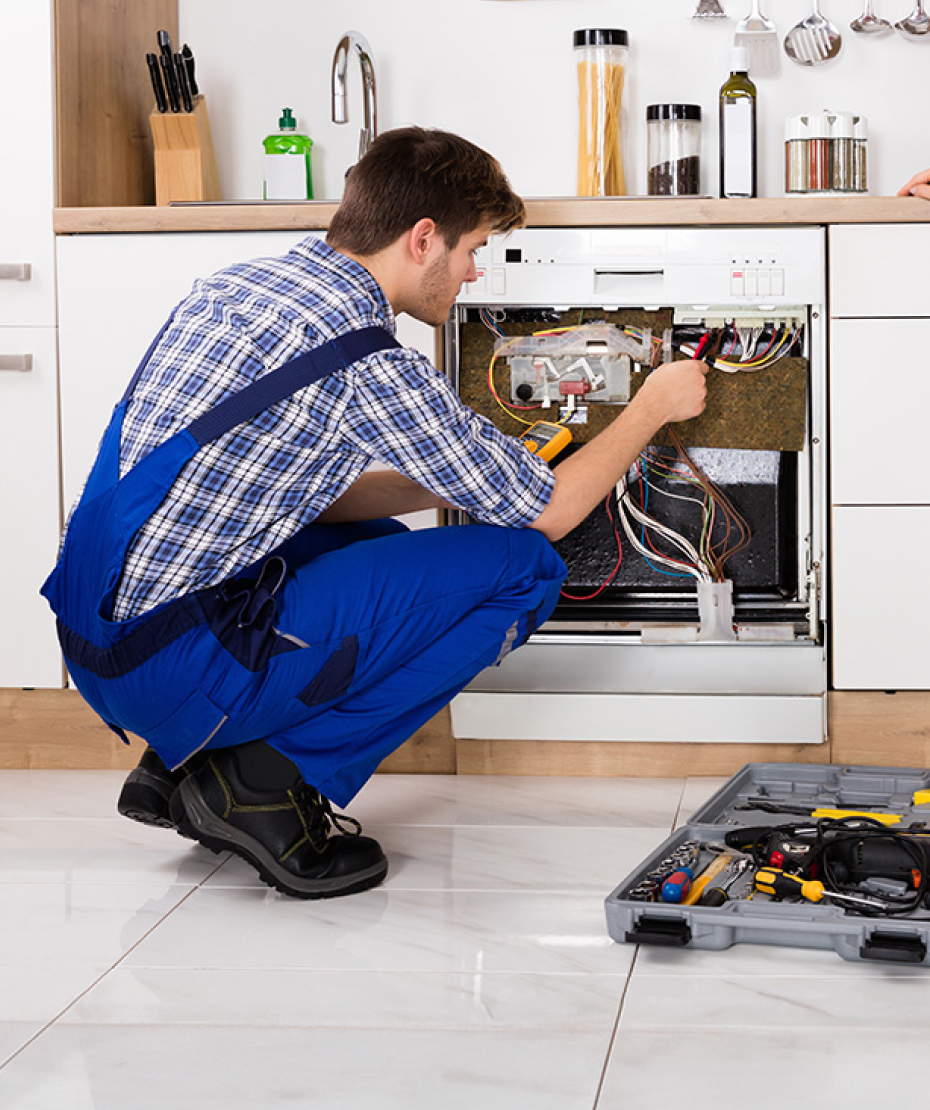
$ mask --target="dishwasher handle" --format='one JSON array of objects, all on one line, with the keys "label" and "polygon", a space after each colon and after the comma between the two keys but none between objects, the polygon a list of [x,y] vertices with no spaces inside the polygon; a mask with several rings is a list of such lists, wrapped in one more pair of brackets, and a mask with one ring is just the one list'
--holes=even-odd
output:
[{"label": "dishwasher handle", "polygon": [[626,298],[633,297],[637,299],[648,296],[652,302],[661,297],[664,287],[665,272],[663,268],[647,267],[637,268],[595,267],[593,273],[593,290],[595,295],[611,299]]},{"label": "dishwasher handle", "polygon": [[661,268],[656,269],[654,268],[625,269],[613,268],[595,268],[594,271],[595,278],[602,276],[638,277],[647,276],[664,276],[665,271]]}]

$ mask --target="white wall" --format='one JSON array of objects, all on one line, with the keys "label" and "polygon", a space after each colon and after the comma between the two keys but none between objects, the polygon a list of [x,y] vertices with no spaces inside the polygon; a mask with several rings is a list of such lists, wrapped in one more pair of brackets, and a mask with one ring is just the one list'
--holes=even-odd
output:
[{"label": "white wall", "polygon": [[[344,31],[356,28],[368,37],[377,68],[380,130],[413,123],[457,131],[493,152],[502,162],[518,192],[526,196],[574,195],[576,186],[576,95],[571,32],[580,27],[623,27],[630,33],[631,47],[625,151],[630,192],[645,192],[645,106],[651,102],[698,102],[704,110],[704,192],[717,193],[717,92],[729,69],[729,51],[736,22],[749,12],[750,0],[721,0],[730,20],[692,21],[697,0],[349,0],[334,4],[314,0],[180,0],[181,40],[189,42],[198,58],[198,78],[209,103],[224,199],[248,199],[262,196],[262,138],[276,127],[281,108],[289,105],[314,141],[314,186],[316,199],[339,198],[345,169],[355,160],[361,114],[360,79],[354,59],[349,75],[350,123],[339,127],[330,120],[330,74],[333,49]],[[848,24],[863,9],[863,0],[822,0],[822,9],[843,34],[843,48],[837,59],[817,67],[801,67],[783,55],[779,76],[759,80],[760,196],[783,196],[783,124],[785,116],[825,108],[866,114],[870,125],[870,193],[889,194],[930,160],[925,108],[930,91],[930,39],[875,38],[854,34]],[[763,0],[762,11],[776,22],[780,37],[811,11],[811,0]],[[913,0],[876,0],[877,14],[894,22],[914,8]]]}]

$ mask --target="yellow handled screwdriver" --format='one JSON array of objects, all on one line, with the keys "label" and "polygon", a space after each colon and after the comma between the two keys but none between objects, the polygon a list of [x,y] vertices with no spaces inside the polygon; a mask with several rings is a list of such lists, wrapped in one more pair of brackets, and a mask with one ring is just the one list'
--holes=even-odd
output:
[{"label": "yellow handled screwdriver", "polygon": [[758,891],[772,896],[801,899],[817,903],[825,898],[841,902],[864,906],[874,910],[887,910],[887,904],[874,899],[844,894],[827,890],[821,882],[813,880],[805,880],[799,877],[774,868],[762,868],[755,875],[755,887]]}]

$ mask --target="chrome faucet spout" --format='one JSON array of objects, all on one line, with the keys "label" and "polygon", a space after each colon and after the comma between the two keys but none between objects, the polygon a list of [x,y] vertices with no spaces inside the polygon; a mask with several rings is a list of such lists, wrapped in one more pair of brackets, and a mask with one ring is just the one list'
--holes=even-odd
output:
[{"label": "chrome faucet spout", "polygon": [[363,89],[364,124],[360,132],[359,149],[359,158],[363,157],[371,143],[377,136],[377,92],[374,65],[370,46],[366,38],[357,31],[347,31],[338,42],[333,58],[332,69],[332,120],[338,124],[346,123],[348,119],[347,83],[346,79],[349,56],[354,50],[358,57]]}]

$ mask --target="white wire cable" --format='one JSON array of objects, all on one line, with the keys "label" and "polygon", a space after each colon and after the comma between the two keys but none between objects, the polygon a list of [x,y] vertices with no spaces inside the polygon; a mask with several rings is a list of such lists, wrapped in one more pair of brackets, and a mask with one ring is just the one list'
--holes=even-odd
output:
[{"label": "white wire cable", "polygon": [[[690,542],[683,536],[645,514],[634,504],[628,492],[626,475],[616,485],[617,498],[622,524],[629,540],[635,549],[650,560],[689,574],[701,581],[711,581],[712,578],[704,560]],[[682,552],[692,565],[685,564],[649,550],[639,541],[632,520],[663,536],[666,540]]]}]

